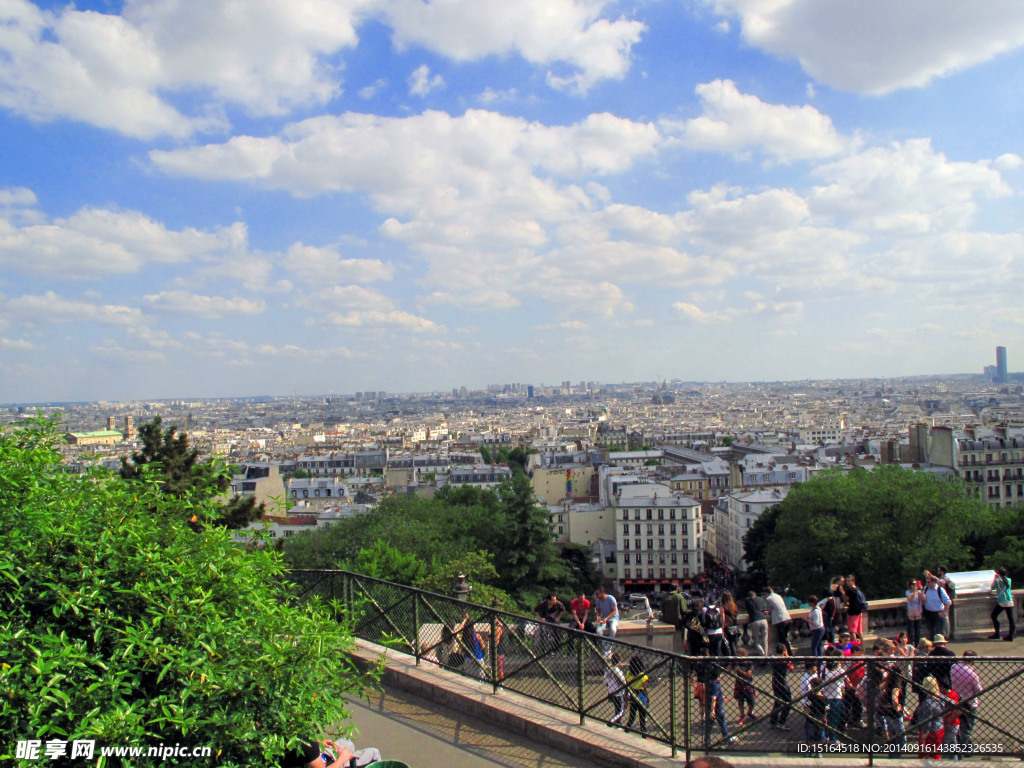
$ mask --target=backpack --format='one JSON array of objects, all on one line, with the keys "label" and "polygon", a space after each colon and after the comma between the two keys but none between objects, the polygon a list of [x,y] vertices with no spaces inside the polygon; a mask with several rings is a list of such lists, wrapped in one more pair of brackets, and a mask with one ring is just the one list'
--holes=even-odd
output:
[{"label": "backpack", "polygon": [[853,610],[849,611],[855,615],[863,613],[869,608],[864,593],[859,589],[855,589],[853,594],[850,599],[850,606]]},{"label": "backpack", "polygon": [[704,625],[706,629],[711,630],[722,628],[722,614],[720,609],[716,607],[717,608],[709,608],[705,614]]}]

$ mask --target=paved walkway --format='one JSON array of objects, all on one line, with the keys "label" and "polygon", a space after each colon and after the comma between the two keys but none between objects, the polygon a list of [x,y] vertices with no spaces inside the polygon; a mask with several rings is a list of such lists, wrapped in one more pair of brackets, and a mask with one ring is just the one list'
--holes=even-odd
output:
[{"label": "paved walkway", "polygon": [[377,746],[385,759],[401,760],[414,768],[597,768],[599,764],[568,755],[544,744],[518,735],[481,721],[455,709],[432,702],[396,688],[373,693],[370,703],[351,700],[352,722],[358,729],[357,746]]}]

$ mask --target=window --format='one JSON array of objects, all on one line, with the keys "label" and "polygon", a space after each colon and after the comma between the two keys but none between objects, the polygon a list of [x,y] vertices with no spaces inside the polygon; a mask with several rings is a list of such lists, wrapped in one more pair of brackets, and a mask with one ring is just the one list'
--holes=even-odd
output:
[{"label": "window", "polygon": [[671,552],[670,555],[670,563],[674,565],[677,564],[677,553],[675,552]]},{"label": "window", "polygon": [[637,523],[635,524],[634,525],[634,534],[636,535],[640,535],[641,533],[641,524]]},{"label": "window", "polygon": [[641,539],[635,539],[634,542],[634,549],[639,550],[642,548],[642,543]]},{"label": "window", "polygon": [[663,539],[659,539],[658,542],[658,547],[661,551],[665,549],[665,540]]},{"label": "window", "polygon": [[677,548],[676,545],[676,539],[670,539],[670,549],[674,550]]},{"label": "window", "polygon": [[654,549],[653,539],[648,537],[647,542],[647,547],[650,551]]},{"label": "window", "polygon": [[646,518],[647,520],[651,520],[653,519],[652,510],[648,509],[646,512]]},{"label": "window", "polygon": [[623,519],[628,521],[629,517],[629,511],[628,509],[624,509],[622,515],[623,513]]},{"label": "window", "polygon": [[683,563],[688,563],[689,561],[689,553],[687,552],[683,552],[682,555],[682,559]]},{"label": "window", "polygon": [[648,569],[648,574],[649,578],[653,579],[654,577],[654,571],[653,567]]},{"label": "window", "polygon": [[673,523],[674,524],[670,524],[669,531],[670,535],[676,535],[677,531],[677,525]]},{"label": "window", "polygon": [[684,523],[683,525],[682,523],[682,532],[683,536],[688,535],[688,524]]},{"label": "window", "polygon": [[659,564],[664,565],[666,561],[666,558],[664,552],[660,552],[662,553],[659,553]]},{"label": "window", "polygon": [[641,518],[641,513],[639,509],[637,509],[634,514],[634,520],[640,520]]},{"label": "window", "polygon": [[665,528],[664,524],[659,524],[658,527],[658,534],[662,536],[663,536],[665,532]]},{"label": "window", "polygon": [[647,556],[647,560],[648,564],[653,564],[653,556],[654,558],[653,552],[648,552]]},{"label": "window", "polygon": [[628,536],[629,532],[629,528],[628,524],[627,524],[623,526],[623,534],[624,536]]},{"label": "window", "polygon": [[660,568],[659,571],[659,577],[663,580],[666,576],[666,571],[664,568]]},{"label": "window", "polygon": [[664,517],[664,510],[659,508],[658,513],[658,519],[663,521]]},{"label": "window", "polygon": [[631,569],[627,568],[625,569],[624,570],[624,577],[628,579],[629,578],[631,577]]},{"label": "window", "polygon": [[630,562],[630,555],[628,552],[624,552],[626,553],[623,553],[623,558],[622,560],[623,564],[629,564]]},{"label": "window", "polygon": [[652,535],[654,527],[653,524],[648,524],[646,528],[646,532],[648,535]]},{"label": "window", "polygon": [[676,518],[676,510],[674,509],[670,509],[669,514],[670,515],[669,519],[671,520],[675,520]]}]

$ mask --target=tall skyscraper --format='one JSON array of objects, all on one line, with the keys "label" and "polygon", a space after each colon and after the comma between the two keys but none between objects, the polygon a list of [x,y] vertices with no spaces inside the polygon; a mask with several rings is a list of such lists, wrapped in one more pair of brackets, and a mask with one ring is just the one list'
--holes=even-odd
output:
[{"label": "tall skyscraper", "polygon": [[996,346],[996,376],[995,381],[998,383],[1006,383],[1008,374],[1007,371],[1007,363],[1006,348],[1003,346]]}]

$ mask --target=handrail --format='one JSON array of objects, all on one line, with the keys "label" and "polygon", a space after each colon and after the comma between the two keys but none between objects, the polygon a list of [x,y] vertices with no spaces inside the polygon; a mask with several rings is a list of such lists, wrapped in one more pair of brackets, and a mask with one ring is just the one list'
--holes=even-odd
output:
[{"label": "handrail", "polygon": [[[511,691],[579,715],[581,726],[588,718],[619,726],[670,747],[674,758],[678,752],[733,750],[786,754],[839,751],[885,757],[900,742],[897,734],[877,736],[875,728],[885,722],[876,706],[878,677],[892,667],[912,700],[920,689],[922,664],[939,676],[954,663],[933,657],[914,661],[884,657],[845,660],[840,675],[860,678],[856,664],[864,664],[862,715],[850,700],[847,723],[837,722],[834,710],[798,712],[801,732],[806,722],[836,740],[832,749],[793,739],[790,732],[770,727],[770,708],[786,723],[792,711],[802,710],[806,698],[795,685],[804,663],[821,664],[822,658],[793,657],[795,672],[783,671],[784,690],[761,668],[749,689],[744,689],[741,670],[757,661],[770,667],[781,662],[750,657],[692,657],[549,623],[530,617],[342,570],[289,570],[299,600],[316,595],[334,603],[335,615],[358,637],[416,657],[416,665],[429,664],[488,683],[493,692]],[[974,744],[999,743],[1005,756],[1024,756],[1024,658],[978,658],[971,664],[983,687],[979,708],[971,711]],[[739,699],[748,696],[768,703],[746,720],[737,720]],[[905,734],[915,738],[920,725],[909,724]]]}]

